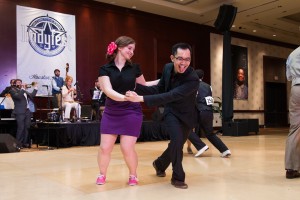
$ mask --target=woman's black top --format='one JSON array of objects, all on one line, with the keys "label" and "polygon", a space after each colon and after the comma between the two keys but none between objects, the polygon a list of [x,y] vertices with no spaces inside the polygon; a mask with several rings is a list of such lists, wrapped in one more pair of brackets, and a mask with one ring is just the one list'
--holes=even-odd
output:
[{"label": "woman's black top", "polygon": [[102,66],[99,71],[99,76],[108,76],[110,79],[111,84],[113,89],[119,93],[124,94],[129,90],[134,91],[136,86],[136,78],[142,75],[142,73],[138,64],[132,64],[128,62],[127,61],[124,67],[123,67],[121,71],[118,69],[113,60],[110,62]]}]

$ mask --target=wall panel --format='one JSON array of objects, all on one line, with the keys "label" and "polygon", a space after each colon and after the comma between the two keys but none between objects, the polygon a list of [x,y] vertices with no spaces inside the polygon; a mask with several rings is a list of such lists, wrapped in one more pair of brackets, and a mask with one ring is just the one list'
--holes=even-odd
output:
[{"label": "wall panel", "polygon": [[[89,0],[53,0],[49,1],[31,0],[0,0],[0,9],[2,16],[7,16],[0,19],[0,26],[5,28],[0,30],[0,57],[1,61],[0,66],[1,73],[0,86],[0,90],[4,89],[10,79],[16,77],[16,5],[26,6],[75,15],[76,21],[76,48],[77,78],[81,91],[84,95],[84,102],[89,104],[90,98],[89,89],[94,86],[94,81],[97,77],[99,67],[105,63],[105,55],[107,44],[121,35],[127,35],[133,37],[137,43],[135,54],[133,61],[139,63],[147,80],[156,79],[157,73],[162,71],[163,65],[170,61],[171,47],[174,43],[181,42],[187,42],[191,44],[195,52],[192,63],[196,68],[205,67],[205,71],[210,71],[209,31],[211,28],[206,27],[205,29],[201,26],[196,24],[173,19],[129,9],[101,3]],[[63,69],[65,65],[61,66],[55,66],[55,68]],[[74,66],[70,66],[70,70],[74,70]]]}]

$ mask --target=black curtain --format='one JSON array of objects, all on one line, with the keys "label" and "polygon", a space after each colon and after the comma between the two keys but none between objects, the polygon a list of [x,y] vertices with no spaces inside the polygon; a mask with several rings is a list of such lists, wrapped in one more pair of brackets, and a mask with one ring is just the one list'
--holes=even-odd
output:
[{"label": "black curtain", "polygon": [[223,75],[222,82],[222,119],[224,125],[224,122],[231,122],[233,118],[233,72],[231,58],[231,38],[230,31],[226,31],[224,32],[223,41],[223,50],[222,77]]}]

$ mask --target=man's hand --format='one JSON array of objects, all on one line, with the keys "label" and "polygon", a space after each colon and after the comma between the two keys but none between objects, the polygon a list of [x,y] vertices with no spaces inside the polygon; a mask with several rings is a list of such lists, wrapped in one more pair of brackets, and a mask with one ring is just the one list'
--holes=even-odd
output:
[{"label": "man's hand", "polygon": [[32,83],[33,89],[38,90],[38,83],[36,81],[33,85]]},{"label": "man's hand", "polygon": [[71,88],[68,90],[68,94],[69,93],[73,91],[75,92],[75,88]]},{"label": "man's hand", "polygon": [[143,96],[139,96],[136,92],[132,91],[127,91],[125,95],[125,99],[126,101],[137,102],[142,102],[144,101]]}]

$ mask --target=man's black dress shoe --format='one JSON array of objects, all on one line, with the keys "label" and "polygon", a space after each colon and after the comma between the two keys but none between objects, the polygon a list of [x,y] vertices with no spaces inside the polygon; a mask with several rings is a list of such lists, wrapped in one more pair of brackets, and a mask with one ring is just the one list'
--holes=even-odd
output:
[{"label": "man's black dress shoe", "polygon": [[28,144],[23,144],[22,147],[25,148],[30,148],[30,145]]},{"label": "man's black dress shoe", "polygon": [[173,180],[172,178],[171,183],[172,185],[177,188],[183,189],[187,189],[188,187],[188,185],[184,182],[176,180]]},{"label": "man's black dress shoe", "polygon": [[286,170],[286,177],[287,179],[291,179],[300,177],[300,173],[298,171],[294,170]]},{"label": "man's black dress shoe", "polygon": [[162,171],[158,169],[155,163],[155,161],[153,161],[153,166],[156,171],[156,176],[161,177],[165,177],[166,175],[165,171]]}]

